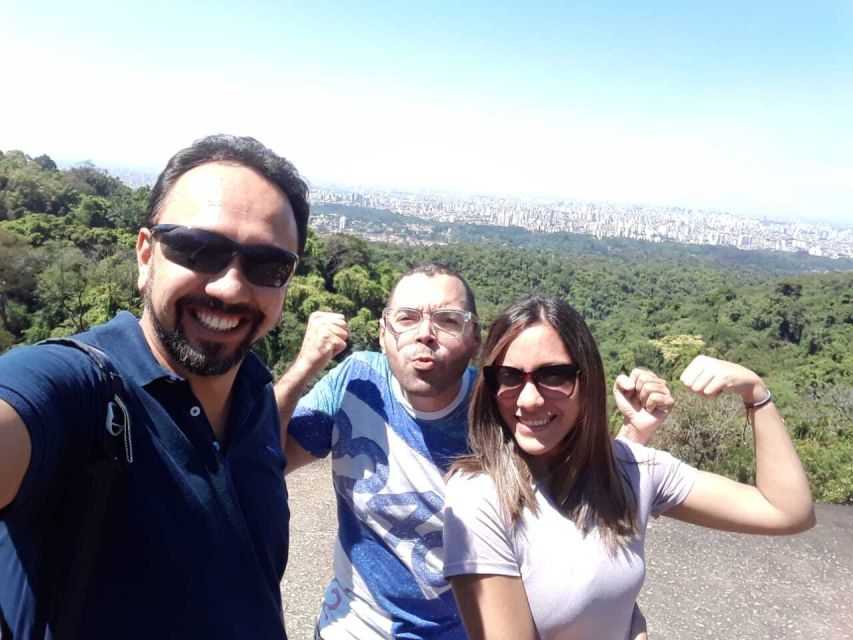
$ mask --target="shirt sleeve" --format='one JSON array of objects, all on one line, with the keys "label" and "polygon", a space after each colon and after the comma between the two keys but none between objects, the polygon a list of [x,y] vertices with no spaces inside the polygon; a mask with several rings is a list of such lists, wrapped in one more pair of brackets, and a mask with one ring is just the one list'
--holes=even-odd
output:
[{"label": "shirt sleeve", "polygon": [[331,452],[335,417],[340,406],[352,366],[352,357],[349,357],[319,380],[309,392],[299,400],[288,427],[288,437],[293,437],[297,443],[312,455],[318,458],[326,457]]},{"label": "shirt sleeve", "polygon": [[669,509],[682,503],[692,490],[697,474],[697,469],[676,458],[667,452],[643,446],[622,438],[615,439],[616,455],[623,465],[627,462],[629,467],[638,470],[642,478],[639,482],[638,490],[641,503],[649,505],[649,515],[657,517]]},{"label": "shirt sleeve", "polygon": [[31,458],[21,486],[15,499],[2,515],[32,506],[36,507],[53,491],[57,490],[61,480],[93,463],[99,446],[99,426],[104,425],[108,393],[97,366],[81,351],[58,345],[41,345],[15,348],[0,357],[0,398],[11,406],[25,424],[31,441]]},{"label": "shirt sleeve", "polygon": [[472,475],[456,472],[447,483],[444,513],[444,577],[468,574],[494,574],[512,576],[519,576],[520,572],[509,531],[501,515],[499,502],[491,479],[486,474]]},{"label": "shirt sleeve", "polygon": [[692,490],[697,474],[697,469],[676,458],[667,452],[657,450],[653,450],[652,471],[653,486],[656,490],[654,499],[652,503],[651,513],[655,518],[669,509],[682,503]]}]

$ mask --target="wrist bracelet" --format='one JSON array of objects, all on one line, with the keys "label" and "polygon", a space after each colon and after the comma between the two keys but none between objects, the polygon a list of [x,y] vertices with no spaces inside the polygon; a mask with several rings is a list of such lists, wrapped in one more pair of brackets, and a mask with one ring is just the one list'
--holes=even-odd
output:
[{"label": "wrist bracelet", "polygon": [[767,391],[767,396],[763,399],[754,403],[744,403],[746,414],[746,421],[745,421],[742,433],[742,441],[745,442],[745,436],[746,428],[750,423],[751,411],[762,407],[770,403],[773,399],[769,388]]},{"label": "wrist bracelet", "polygon": [[757,402],[753,403],[744,403],[745,410],[751,410],[760,408],[770,403],[773,399],[771,392],[767,389],[767,396],[763,399]]}]

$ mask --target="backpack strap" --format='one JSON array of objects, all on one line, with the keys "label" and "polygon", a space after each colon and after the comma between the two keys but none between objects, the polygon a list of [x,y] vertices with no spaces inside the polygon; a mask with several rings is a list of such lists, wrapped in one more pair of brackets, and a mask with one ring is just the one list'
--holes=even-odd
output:
[{"label": "backpack strap", "polygon": [[122,378],[107,354],[96,347],[72,338],[51,338],[39,342],[38,345],[55,344],[75,348],[85,353],[98,367],[104,380],[108,384],[111,396],[107,404],[104,438],[104,446],[107,458],[117,460],[122,466],[133,463],[133,455],[130,413],[127,406],[126,395]]},{"label": "backpack strap", "polygon": [[58,640],[73,640],[77,637],[80,618],[87,593],[92,570],[95,564],[103,522],[114,479],[123,468],[133,462],[133,453],[131,431],[131,418],[127,407],[126,394],[121,376],[106,353],[95,347],[71,338],[58,338],[41,341],[37,344],[56,344],[76,348],[89,356],[98,367],[102,377],[108,385],[111,396],[107,404],[103,438],[105,456],[86,470],[87,500],[78,539],[63,597],[54,602],[58,609],[54,637]]}]

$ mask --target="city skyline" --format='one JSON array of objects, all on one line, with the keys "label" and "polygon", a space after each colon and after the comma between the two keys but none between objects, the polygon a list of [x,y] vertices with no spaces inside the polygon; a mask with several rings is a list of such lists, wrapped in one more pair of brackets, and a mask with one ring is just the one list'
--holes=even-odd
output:
[{"label": "city skyline", "polygon": [[552,197],[724,211],[743,216],[826,221],[850,226],[853,214],[853,5],[843,1],[686,4],[672,1],[652,5],[606,1],[583,7],[564,3],[436,2],[402,6],[394,3],[288,2],[221,3],[203,7],[195,3],[133,0],[119,5],[97,0],[70,5],[51,0],[5,4],[0,29],[0,53],[5,61],[4,93],[11,97],[0,104],[0,150],[16,149],[68,162],[88,160],[106,168],[125,166],[161,168],[172,152],[203,135],[222,131],[253,136],[291,159],[312,184],[454,193]]},{"label": "city skyline", "polygon": [[[812,256],[853,259],[853,228],[809,221],[775,221],[735,215],[719,211],[703,211],[674,207],[645,206],[636,204],[597,203],[572,200],[530,200],[500,197],[479,196],[470,198],[443,195],[372,191],[352,191],[336,189],[319,189],[312,193],[312,203],[390,211],[407,217],[406,230],[401,239],[397,225],[379,225],[381,231],[365,234],[359,229],[352,230],[345,218],[346,210],[337,220],[321,205],[312,217],[312,227],[322,232],[343,231],[382,241],[415,241],[418,233],[426,230],[431,242],[437,240],[432,230],[423,228],[445,223],[517,227],[532,231],[548,233],[565,232],[599,238],[631,238],[655,243],[668,242],[714,246],[731,246],[741,250],[766,250],[807,253]],[[449,231],[444,241],[451,240]]]}]

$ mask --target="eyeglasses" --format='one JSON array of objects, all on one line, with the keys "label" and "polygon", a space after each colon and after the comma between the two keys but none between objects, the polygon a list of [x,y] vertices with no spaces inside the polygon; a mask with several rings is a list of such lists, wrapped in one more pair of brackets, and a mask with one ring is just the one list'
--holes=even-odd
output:
[{"label": "eyeglasses", "polygon": [[199,273],[210,274],[218,273],[231,263],[235,256],[239,256],[243,272],[249,282],[255,285],[269,287],[282,287],[288,283],[296,270],[299,260],[296,254],[288,250],[270,245],[258,244],[241,244],[215,232],[172,224],[160,224],[151,228],[152,236],[160,239],[164,256],[172,262]]},{"label": "eyeglasses", "polygon": [[527,372],[513,367],[496,365],[484,366],[482,372],[487,386],[490,392],[499,399],[515,398],[520,394],[524,386],[528,381],[532,381],[543,396],[558,397],[570,396],[574,391],[576,383],[580,370],[576,364],[555,364],[541,367],[531,372]]},{"label": "eyeglasses", "polygon": [[397,335],[413,330],[420,326],[426,316],[430,317],[431,325],[440,331],[454,337],[460,336],[469,322],[478,323],[477,317],[472,312],[452,309],[437,309],[430,312],[425,312],[414,308],[399,307],[395,308],[385,308],[382,315],[386,323],[386,326],[392,334]]}]

